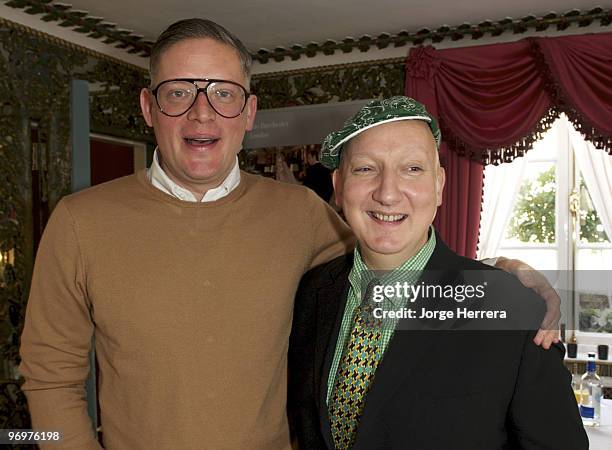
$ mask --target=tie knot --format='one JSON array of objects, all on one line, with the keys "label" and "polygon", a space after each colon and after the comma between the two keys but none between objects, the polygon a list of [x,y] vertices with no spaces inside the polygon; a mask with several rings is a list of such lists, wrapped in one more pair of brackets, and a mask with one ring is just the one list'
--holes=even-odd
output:
[{"label": "tie knot", "polygon": [[373,299],[374,288],[380,284],[380,280],[377,278],[373,278],[367,285],[359,305],[355,311],[355,316],[356,320],[360,320],[366,327],[380,328],[382,325],[382,320],[374,316],[374,309],[379,304]]}]

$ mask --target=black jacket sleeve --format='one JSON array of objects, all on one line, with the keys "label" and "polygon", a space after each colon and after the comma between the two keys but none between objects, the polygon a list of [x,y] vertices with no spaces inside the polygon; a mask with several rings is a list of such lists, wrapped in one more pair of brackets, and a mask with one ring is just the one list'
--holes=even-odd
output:
[{"label": "black jacket sleeve", "polygon": [[548,351],[532,343],[535,332],[528,333],[524,344],[523,353],[516,386],[509,412],[509,432],[514,448],[540,450],[548,449],[555,450],[566,449],[576,450],[589,449],[588,439],[580,417],[571,385],[571,375],[563,364],[565,349],[561,344],[554,344]]}]

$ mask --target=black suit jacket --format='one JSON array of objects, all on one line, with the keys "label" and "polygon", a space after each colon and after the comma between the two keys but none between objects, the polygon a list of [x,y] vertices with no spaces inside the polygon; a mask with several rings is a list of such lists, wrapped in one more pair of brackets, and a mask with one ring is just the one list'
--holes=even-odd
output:
[{"label": "black suit jacket", "polygon": [[[579,416],[571,387],[571,376],[563,365],[564,347],[557,345],[547,351],[532,343],[533,331],[401,331],[397,329],[378,368],[363,411],[353,448],[357,450],[394,449],[428,450],[527,449],[556,449],[579,450],[588,448],[588,441]],[[327,381],[349,288],[348,275],[352,266],[352,255],[345,255],[312,270],[303,277],[297,293],[289,353],[289,414],[293,433],[303,450],[334,449],[326,403]],[[491,270],[488,266],[456,255],[438,238],[436,247],[424,273],[424,279],[431,273],[434,278],[426,282],[458,283],[457,274],[460,270]],[[517,293],[518,301],[533,305],[539,314],[544,312],[539,298],[509,275],[505,276],[504,288]],[[457,321],[450,328],[462,325]]]}]

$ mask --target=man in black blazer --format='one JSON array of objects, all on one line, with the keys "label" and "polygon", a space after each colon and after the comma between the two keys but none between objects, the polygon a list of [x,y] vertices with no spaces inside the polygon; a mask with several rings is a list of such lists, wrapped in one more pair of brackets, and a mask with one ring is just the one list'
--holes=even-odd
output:
[{"label": "man in black blazer", "polygon": [[[437,151],[441,137],[436,122],[418,102],[402,96],[367,104],[343,129],[328,136],[323,145],[321,162],[335,170],[333,177],[336,198],[359,241],[355,254],[345,255],[310,271],[304,277],[297,292],[289,355],[289,412],[292,428],[301,450],[358,449],[366,450],[425,449],[559,449],[578,450],[589,448],[571,387],[571,376],[563,365],[564,348],[557,344],[547,351],[531,342],[545,309],[538,297],[509,275],[452,253],[431,227],[445,182]],[[402,281],[407,285],[422,288],[421,294],[403,297],[397,292],[385,290]],[[471,285],[473,294],[479,285],[487,294],[464,301],[465,285]],[[440,286],[430,297],[423,295],[428,286]],[[442,288],[450,289],[451,296],[442,295]]]}]

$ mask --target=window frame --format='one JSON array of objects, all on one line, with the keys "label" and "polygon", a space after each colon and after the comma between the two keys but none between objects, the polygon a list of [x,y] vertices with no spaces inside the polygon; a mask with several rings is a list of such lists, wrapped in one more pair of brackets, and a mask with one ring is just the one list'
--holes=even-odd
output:
[{"label": "window frame", "polygon": [[[499,254],[510,253],[514,250],[555,250],[557,255],[557,270],[568,270],[572,276],[562,277],[563,281],[559,281],[555,287],[566,292],[574,292],[573,297],[570,301],[562,302],[562,320],[566,325],[568,332],[565,339],[569,340],[573,334],[583,350],[596,350],[597,344],[606,344],[612,347],[612,333],[585,332],[579,330],[579,304],[578,293],[574,291],[576,266],[579,250],[600,249],[612,249],[612,242],[582,243],[580,239],[580,224],[577,213],[573,213],[571,204],[572,194],[576,191],[580,181],[580,172],[571,141],[568,127],[572,126],[567,118],[562,117],[563,123],[554,128],[554,132],[558,133],[556,142],[557,146],[554,157],[531,151],[525,155],[527,167],[535,163],[552,162],[555,166],[556,185],[555,202],[555,243],[523,243],[509,242],[504,239],[500,244]],[[612,303],[612,292],[607,292],[608,297]],[[550,279],[551,283],[557,281]]]}]

